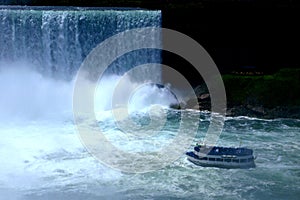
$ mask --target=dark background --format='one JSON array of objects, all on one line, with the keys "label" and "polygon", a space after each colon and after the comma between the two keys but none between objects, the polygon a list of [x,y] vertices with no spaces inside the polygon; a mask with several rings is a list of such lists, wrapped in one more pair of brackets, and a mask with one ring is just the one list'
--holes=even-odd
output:
[{"label": "dark background", "polygon": [[[121,7],[137,7],[149,9],[158,9],[162,10],[163,20],[163,27],[173,29],[186,34],[199,42],[210,54],[222,73],[230,73],[233,71],[253,70],[262,72],[265,74],[271,74],[277,71],[281,68],[299,68],[299,48],[300,42],[299,35],[300,3],[295,0],[278,1],[250,0],[160,0],[142,0],[138,1],[106,0],[60,0],[56,1],[44,0],[0,0],[0,4],[23,5],[34,5],[43,6],[47,5],[66,6]],[[191,79],[197,79],[193,70],[185,61],[171,54],[165,53],[163,57],[164,63],[169,65],[177,69],[182,73],[187,75]]]},{"label": "dark background", "polygon": [[[227,114],[234,116],[245,115],[266,118],[286,117],[291,118],[300,118],[300,63],[299,59],[300,33],[299,27],[300,23],[300,1],[294,0],[179,0],[131,0],[127,1],[121,0],[60,0],[56,1],[44,0],[0,0],[0,4],[39,6],[72,6],[95,7],[135,7],[146,9],[162,10],[162,27],[179,31],[193,38],[207,50],[217,65],[222,74],[222,78],[225,84],[228,110]],[[188,79],[193,87],[205,85],[200,75],[194,68],[182,58],[167,52],[163,52],[163,63],[175,68]],[[198,102],[201,110],[209,110],[209,99],[202,100],[199,95]]]},{"label": "dark background", "polygon": [[[299,59],[300,33],[299,29],[300,23],[300,13],[299,4],[295,1],[271,1],[267,2],[255,1],[200,1],[203,3],[188,6],[176,7],[166,6],[162,9],[163,17],[163,27],[174,29],[184,33],[198,41],[208,52],[216,63],[222,74],[243,71],[254,71],[265,74],[271,74],[275,73],[282,68],[299,68],[300,64]],[[185,64],[173,56],[163,56],[166,63],[178,69],[190,79],[188,80],[193,80],[193,85],[197,84],[198,77],[192,67]]]}]

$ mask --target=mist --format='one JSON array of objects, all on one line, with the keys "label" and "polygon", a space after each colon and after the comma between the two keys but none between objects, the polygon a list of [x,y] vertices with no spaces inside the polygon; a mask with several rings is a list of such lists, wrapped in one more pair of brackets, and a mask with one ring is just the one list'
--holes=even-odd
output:
[{"label": "mist", "polygon": [[[0,66],[0,118],[2,122],[24,120],[59,120],[63,119],[67,120],[72,119],[72,103],[74,84],[76,77],[75,75],[71,81],[67,81],[43,75],[36,70],[33,65],[23,62],[16,63],[1,63]],[[130,112],[139,112],[152,105],[159,104],[166,107],[173,103],[177,102],[172,93],[166,88],[160,88],[152,84],[133,83],[129,78],[125,78],[119,88],[119,93],[114,94],[114,90],[122,76],[110,74],[103,77],[98,83],[94,98],[95,112],[108,111],[112,109],[112,96],[118,99],[122,99],[129,94],[131,98],[127,101]],[[138,89],[133,91],[133,87]]]},{"label": "mist", "polygon": [[72,110],[72,99],[73,81],[69,82],[61,80],[56,80],[50,77],[46,77],[34,70],[34,67],[29,64],[18,62],[20,63],[2,63],[0,66],[0,117],[1,121],[16,119],[28,119],[33,120],[47,118],[59,118],[69,116]]}]

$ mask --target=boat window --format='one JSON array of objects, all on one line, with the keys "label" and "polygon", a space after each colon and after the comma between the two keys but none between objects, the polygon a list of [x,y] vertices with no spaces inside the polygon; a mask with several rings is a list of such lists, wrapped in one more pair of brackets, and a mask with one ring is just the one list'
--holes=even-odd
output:
[{"label": "boat window", "polygon": [[225,158],[224,161],[227,162],[232,162],[232,159],[228,158]]},{"label": "boat window", "polygon": [[218,161],[222,162],[224,160],[220,158],[216,158],[216,161]]},{"label": "boat window", "polygon": [[201,157],[203,158],[200,158],[200,160],[207,160],[209,158],[205,157]]},{"label": "boat window", "polygon": [[239,163],[239,160],[237,159],[233,159],[233,162],[238,163]]},{"label": "boat window", "polygon": [[209,158],[209,161],[215,161],[215,158]]},{"label": "boat window", "polygon": [[243,163],[247,162],[247,159],[240,159],[240,162]]}]

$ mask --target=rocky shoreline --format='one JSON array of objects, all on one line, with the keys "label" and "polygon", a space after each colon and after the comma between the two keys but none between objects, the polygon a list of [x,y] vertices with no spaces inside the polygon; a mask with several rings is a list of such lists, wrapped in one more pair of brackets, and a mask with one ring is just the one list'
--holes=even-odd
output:
[{"label": "rocky shoreline", "polygon": [[[284,118],[293,118],[300,119],[300,69],[292,69],[287,68],[279,70],[277,73],[258,76],[250,76],[226,74],[222,76],[226,91],[227,101],[227,105],[226,116],[247,116],[265,119]],[[207,86],[203,83],[193,89],[197,98],[188,98],[181,104],[183,105],[181,109],[194,109],[204,111],[211,111],[211,101]],[[179,106],[174,105],[170,107],[179,109]]]},{"label": "rocky shoreline", "polygon": [[300,107],[298,106],[291,107],[283,106],[278,106],[274,108],[266,108],[261,106],[241,105],[239,106],[231,107],[227,109],[227,111],[226,115],[235,117],[236,116],[244,116],[260,118],[265,119],[286,118],[300,119]]},{"label": "rocky shoreline", "polygon": [[[283,106],[269,107],[265,107],[257,105],[256,106],[247,104],[249,105],[241,105],[227,106],[226,116],[232,117],[243,116],[259,118],[264,119],[287,118],[300,119],[300,106]],[[199,96],[198,95],[198,99],[189,99],[185,104],[184,108],[180,108],[180,106],[178,105],[173,105],[170,107],[177,109],[193,109],[203,111],[210,111],[211,109],[210,98],[208,93],[206,93]]]}]

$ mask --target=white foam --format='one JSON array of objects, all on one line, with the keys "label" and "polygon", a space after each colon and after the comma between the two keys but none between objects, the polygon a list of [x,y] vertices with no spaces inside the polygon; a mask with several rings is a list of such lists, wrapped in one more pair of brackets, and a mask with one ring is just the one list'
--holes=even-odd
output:
[{"label": "white foam", "polygon": [[0,117],[1,121],[10,121],[19,119],[20,121],[25,120],[38,120],[49,117],[54,118],[66,117],[66,115],[71,116],[72,88],[73,90],[72,82],[68,82],[64,81],[51,79],[43,76],[34,70],[34,66],[22,63],[17,63],[9,64],[0,64],[0,90],[1,94],[0,103]]}]

